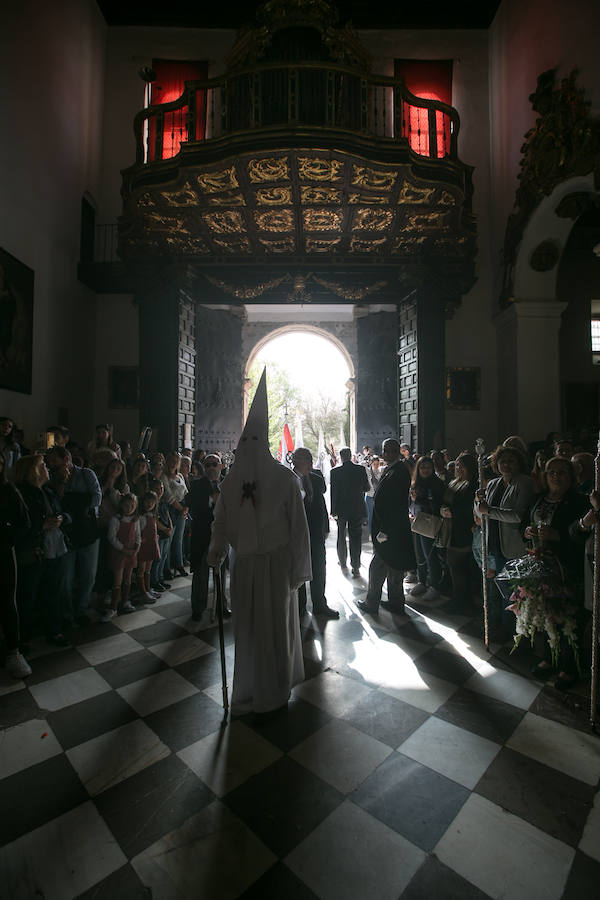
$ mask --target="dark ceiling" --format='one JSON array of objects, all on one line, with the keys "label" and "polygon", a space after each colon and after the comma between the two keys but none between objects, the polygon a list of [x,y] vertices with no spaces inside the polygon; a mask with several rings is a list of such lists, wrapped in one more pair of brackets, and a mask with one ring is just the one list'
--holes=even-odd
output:
[{"label": "dark ceiling", "polygon": [[[341,24],[350,20],[355,28],[450,29],[489,28],[501,0],[456,0],[452,2],[433,0],[425,3],[414,0],[410,3],[403,0],[380,0],[376,3],[366,0],[334,0],[339,11]],[[226,3],[185,0],[97,0],[108,26],[155,26],[217,28],[238,28],[253,21],[253,13],[260,4],[257,0],[230,0]]]}]

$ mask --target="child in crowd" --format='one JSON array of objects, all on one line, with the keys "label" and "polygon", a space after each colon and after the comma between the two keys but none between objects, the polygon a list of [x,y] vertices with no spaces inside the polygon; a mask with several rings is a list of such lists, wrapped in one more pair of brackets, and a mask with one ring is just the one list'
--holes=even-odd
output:
[{"label": "child in crowd", "polygon": [[154,604],[160,594],[152,590],[150,584],[150,573],[153,562],[160,558],[160,552],[157,531],[157,513],[158,497],[154,491],[150,490],[141,498],[139,526],[140,524],[141,545],[138,553],[137,578],[138,588],[143,604]]},{"label": "child in crowd", "polygon": [[170,517],[168,504],[163,500],[164,488],[162,480],[156,479],[151,482],[151,490],[157,495],[157,511],[156,520],[160,559],[153,561],[150,573],[150,586],[155,591],[161,593],[168,589],[172,586],[163,580],[166,562],[169,556],[172,531],[172,521]]},{"label": "child in crowd", "polygon": [[137,555],[141,542],[140,524],[137,514],[138,501],[135,494],[131,493],[122,497],[119,506],[119,513],[111,518],[109,523],[107,537],[109,547],[108,562],[113,575],[113,584],[111,604],[103,616],[103,620],[107,621],[116,615],[118,610],[125,612],[132,612],[136,609],[129,600],[130,585],[132,572],[137,563]]}]

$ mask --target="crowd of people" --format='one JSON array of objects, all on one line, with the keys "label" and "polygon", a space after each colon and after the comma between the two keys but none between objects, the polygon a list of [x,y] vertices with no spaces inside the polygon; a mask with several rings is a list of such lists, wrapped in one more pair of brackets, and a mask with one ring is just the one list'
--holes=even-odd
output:
[{"label": "crowd of people", "polygon": [[[487,549],[486,572],[491,639],[506,640],[515,633],[515,614],[507,609],[508,596],[499,577],[511,560],[522,559],[532,547],[555,556],[577,607],[577,629],[583,630],[591,587],[585,542],[592,534],[600,499],[594,490],[593,449],[554,433],[546,441],[527,447],[519,437],[509,437],[489,455],[479,459],[473,451],[463,451],[453,459],[442,449],[421,455],[394,439],[385,440],[379,455],[366,446],[357,457],[347,448],[340,450],[340,464],[331,470],[330,515],[325,507],[326,483],[307,448],[297,448],[293,456],[294,486],[303,502],[311,562],[297,585],[299,618],[307,612],[308,583],[313,615],[336,619],[340,614],[326,603],[325,546],[331,515],[337,522],[337,551],[339,566],[346,572],[348,556],[353,577],[359,577],[363,527],[367,524],[373,551],[365,599],[357,606],[374,617],[382,606],[398,616],[405,611],[405,581],[413,584],[407,593],[421,602],[444,600],[449,613],[474,615],[481,604],[482,542]],[[242,474],[244,456],[236,460],[229,477],[220,454],[201,451],[134,452],[128,442],[116,443],[108,426],[100,423],[86,448],[72,441],[68,428],[51,426],[46,450],[31,453],[9,418],[0,418],[0,622],[7,651],[6,668],[17,679],[32,673],[27,658],[27,642],[40,633],[53,645],[69,646],[71,629],[155,603],[176,578],[192,573],[191,616],[199,622],[207,611],[209,570],[216,565],[222,580],[230,560],[226,545],[237,546],[223,520],[229,497]],[[554,674],[556,687],[569,687],[577,676],[572,642],[564,642],[559,656],[543,657],[535,668],[539,677]],[[242,510],[255,505],[251,475],[241,482]],[[268,462],[266,451],[261,463],[266,478],[275,479],[277,461]],[[382,600],[382,588],[387,579],[387,600]],[[250,656],[243,665],[255,665]]]}]

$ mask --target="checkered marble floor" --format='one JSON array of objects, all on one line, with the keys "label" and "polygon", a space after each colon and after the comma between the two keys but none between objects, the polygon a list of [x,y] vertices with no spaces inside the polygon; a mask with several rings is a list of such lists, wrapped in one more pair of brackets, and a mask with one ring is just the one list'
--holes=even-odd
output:
[{"label": "checkered marble floor", "polygon": [[[439,603],[411,603],[406,617],[364,617],[355,604],[365,594],[370,545],[365,544],[360,580],[340,572],[332,545],[328,551],[328,601],[340,611],[340,621],[303,620],[306,681],[295,689],[287,713],[260,725],[245,717],[223,725],[217,628],[201,628],[189,618],[190,580],[179,579],[156,606],[75,632],[73,648],[50,651],[42,643],[30,657],[34,674],[25,682],[0,681],[0,800],[1,815],[0,894],[8,898],[131,900],[135,899],[364,900],[483,900],[490,897],[511,900],[572,900],[595,896],[600,882],[600,740],[587,729],[585,710],[527,676],[531,660],[496,646],[486,653],[476,621],[445,615]],[[225,625],[230,681],[234,667],[231,626]]]}]

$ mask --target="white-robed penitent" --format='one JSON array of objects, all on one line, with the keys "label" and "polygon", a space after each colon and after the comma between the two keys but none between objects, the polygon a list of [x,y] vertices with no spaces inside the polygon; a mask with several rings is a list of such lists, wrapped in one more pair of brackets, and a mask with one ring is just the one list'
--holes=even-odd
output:
[{"label": "white-robed penitent", "polygon": [[235,642],[235,663],[232,702],[232,714],[269,712],[282,706],[288,701],[292,687],[304,679],[300,626],[296,591],[300,585],[312,578],[308,527],[297,476],[273,459],[268,446],[268,416],[265,369],[262,375],[242,434],[236,450],[235,461],[230,473],[223,482],[217,504],[208,556],[209,565],[214,565],[226,554],[229,544],[235,549],[231,575],[231,596]]}]

